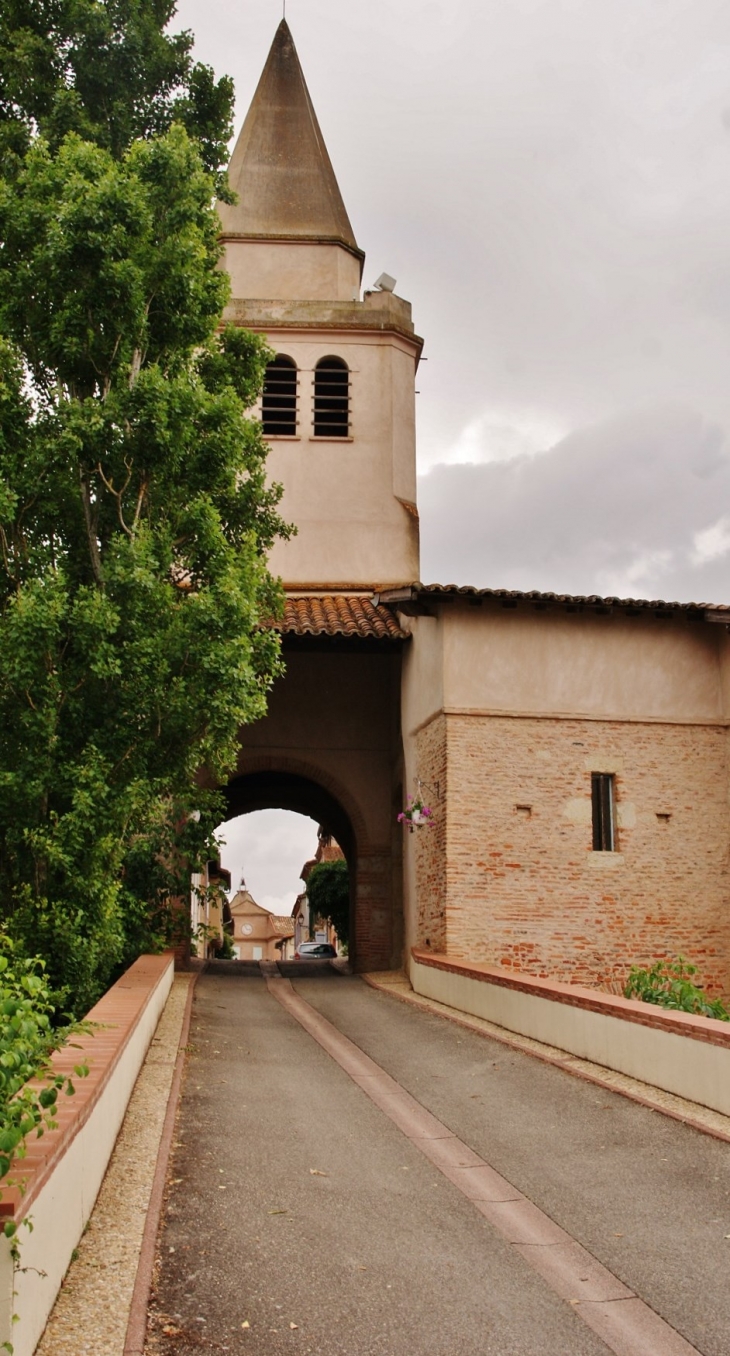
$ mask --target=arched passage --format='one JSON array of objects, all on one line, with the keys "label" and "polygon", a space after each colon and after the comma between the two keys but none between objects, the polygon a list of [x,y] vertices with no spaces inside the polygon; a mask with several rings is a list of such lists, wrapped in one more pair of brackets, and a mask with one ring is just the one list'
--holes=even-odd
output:
[{"label": "arched passage", "polygon": [[345,807],[346,794],[337,795],[321,781],[302,772],[267,767],[242,773],[233,779],[225,789],[229,818],[267,808],[290,810],[313,819],[334,836],[344,852],[349,868],[351,905],[349,954],[351,963],[356,970],[383,969],[390,965],[392,921],[391,916],[390,882],[391,866],[389,852],[373,846],[368,840],[363,820],[356,809]]},{"label": "arched passage", "polygon": [[351,964],[357,967],[359,913],[358,906],[358,863],[357,836],[351,819],[336,796],[320,783],[305,775],[281,769],[265,768],[235,777],[225,789],[229,818],[266,809],[282,809],[306,816],[320,825],[337,840],[347,859],[350,884],[350,940],[349,953]]},{"label": "arched passage", "polygon": [[338,800],[327,789],[310,778],[292,772],[263,769],[234,778],[227,786],[225,792],[228,805],[228,818],[262,809],[273,808],[290,810],[307,816],[323,825],[340,843],[352,872],[356,859],[356,839],[351,820]]},{"label": "arched passage", "polygon": [[[396,817],[402,806],[402,749],[399,706],[402,636],[392,636],[369,599],[340,597],[309,614],[303,598],[290,608],[282,645],[286,670],[270,692],[267,716],[241,729],[238,768],[226,791],[231,816],[256,809],[277,808],[307,815],[331,830],[347,857],[354,893],[349,954],[358,971],[395,969],[403,962],[402,864],[402,832]],[[339,627],[369,629],[369,634],[341,634]]]}]

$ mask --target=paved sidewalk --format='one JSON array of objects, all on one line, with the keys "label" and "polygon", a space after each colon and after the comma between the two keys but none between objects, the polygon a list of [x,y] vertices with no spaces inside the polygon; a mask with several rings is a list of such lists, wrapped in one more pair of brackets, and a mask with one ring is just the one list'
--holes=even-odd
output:
[{"label": "paved sidewalk", "polygon": [[[173,1356],[205,1351],[398,1356],[402,1354],[532,1356],[600,1356],[609,1350],[459,1192],[274,999],[261,979],[205,976],[199,981],[179,1144],[175,1156],[148,1351]],[[526,1056],[368,988],[359,979],[303,973],[295,991],[361,1048],[463,1141],[581,1243],[706,1356],[726,1356],[730,1348],[730,1303],[726,1283],[730,1227],[726,1146]],[[621,1349],[645,1356],[665,1356],[656,1344]]]}]

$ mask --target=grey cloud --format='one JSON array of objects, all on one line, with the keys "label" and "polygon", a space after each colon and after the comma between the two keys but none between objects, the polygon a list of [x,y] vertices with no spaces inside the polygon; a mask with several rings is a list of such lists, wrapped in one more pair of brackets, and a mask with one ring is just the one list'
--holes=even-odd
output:
[{"label": "grey cloud", "polygon": [[420,480],[419,497],[422,519],[423,579],[510,588],[730,602],[730,458],[723,429],[692,411],[670,407],[629,413],[568,436],[549,452],[502,462],[437,467]]},{"label": "grey cloud", "polygon": [[[437,471],[422,481],[425,575],[579,589],[624,580],[634,591],[728,597],[722,528],[706,541],[704,563],[693,538],[720,521],[730,500],[721,437],[707,428],[730,428],[730,8],[709,0],[402,0],[291,0],[287,12],[350,217],[368,257],[364,282],[371,283],[383,268],[398,277],[398,291],[411,300],[429,360],[418,373],[420,468],[540,450],[540,459]],[[198,56],[236,78],[239,125],[260,73],[278,18],[269,0],[249,0],[245,7],[181,0],[178,21],[196,31]],[[560,435],[585,428],[548,452]],[[668,412],[669,401],[693,413]],[[642,406],[654,414],[621,415]]]}]

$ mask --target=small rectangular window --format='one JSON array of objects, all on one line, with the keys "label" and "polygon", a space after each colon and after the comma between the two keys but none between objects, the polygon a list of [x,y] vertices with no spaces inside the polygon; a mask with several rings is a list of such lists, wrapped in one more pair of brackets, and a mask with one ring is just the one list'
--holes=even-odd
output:
[{"label": "small rectangular window", "polygon": [[592,808],[593,851],[616,851],[615,818],[615,799],[614,774],[593,773],[591,775]]}]

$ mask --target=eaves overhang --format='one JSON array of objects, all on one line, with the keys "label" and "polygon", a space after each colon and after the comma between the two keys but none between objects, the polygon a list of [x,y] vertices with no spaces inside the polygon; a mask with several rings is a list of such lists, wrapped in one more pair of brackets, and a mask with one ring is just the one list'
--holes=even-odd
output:
[{"label": "eaves overhang", "polygon": [[605,616],[620,613],[627,616],[653,616],[659,620],[670,620],[675,616],[685,620],[730,626],[730,606],[719,604],[624,598],[612,596],[559,594],[552,592],[511,590],[435,584],[414,583],[383,590],[374,595],[373,601],[407,615],[432,611],[436,605],[453,603],[462,600],[476,607],[489,602],[508,610],[526,607],[539,612],[552,610],[576,614]]}]

